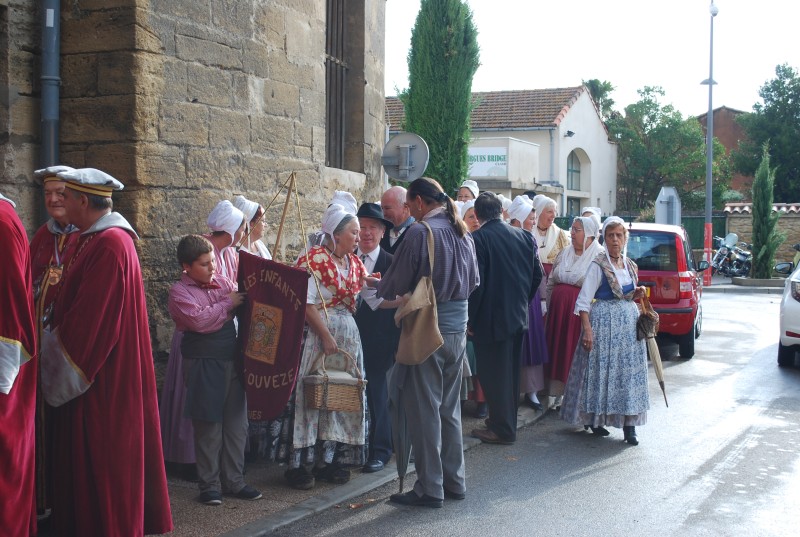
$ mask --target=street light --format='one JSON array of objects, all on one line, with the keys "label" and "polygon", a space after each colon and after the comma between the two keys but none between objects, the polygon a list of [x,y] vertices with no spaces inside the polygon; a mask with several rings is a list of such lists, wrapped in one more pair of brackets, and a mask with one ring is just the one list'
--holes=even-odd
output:
[{"label": "street light", "polygon": [[[707,130],[706,143],[707,147],[706,178],[705,221],[704,240],[704,257],[710,266],[712,259],[712,236],[713,232],[712,219],[712,176],[713,154],[713,87],[716,83],[713,79],[713,37],[714,19],[717,15],[719,11],[718,7],[714,4],[714,0],[711,0],[709,11],[710,13],[710,46],[709,69],[709,77],[700,84],[708,84],[708,108],[706,130]],[[709,269],[704,272],[704,285],[711,285],[711,270]]]}]

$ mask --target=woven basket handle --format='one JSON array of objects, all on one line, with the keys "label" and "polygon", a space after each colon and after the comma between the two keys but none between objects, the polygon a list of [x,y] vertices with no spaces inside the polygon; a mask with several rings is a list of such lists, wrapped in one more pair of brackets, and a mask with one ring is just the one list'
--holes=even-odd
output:
[{"label": "woven basket handle", "polygon": [[[346,351],[339,349],[337,353],[345,356],[348,360],[352,369],[355,374],[353,376],[360,381],[363,380],[363,376],[354,358]],[[314,371],[321,366],[322,375],[327,376],[327,370],[325,366],[325,361],[327,357],[323,352],[314,362],[310,370],[308,371]],[[349,373],[351,371],[344,371]]]}]

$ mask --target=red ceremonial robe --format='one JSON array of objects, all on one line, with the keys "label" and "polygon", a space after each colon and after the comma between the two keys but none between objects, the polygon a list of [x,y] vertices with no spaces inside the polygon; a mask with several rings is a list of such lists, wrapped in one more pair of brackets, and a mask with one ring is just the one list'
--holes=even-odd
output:
[{"label": "red ceremonial robe", "polygon": [[36,512],[34,482],[34,420],[36,389],[37,363],[32,359],[36,352],[32,286],[30,274],[30,258],[26,233],[9,200],[0,195],[0,292],[2,311],[0,317],[0,477],[0,534],[17,536],[34,535],[36,531]]},{"label": "red ceremonial robe", "polygon": [[[37,337],[41,337],[43,316],[54,299],[57,287],[58,279],[52,277],[58,270],[62,270],[72,253],[79,234],[74,226],[68,225],[64,229],[52,218],[37,230],[30,244],[31,266]],[[50,412],[42,397],[40,383],[37,382],[37,390],[35,420],[36,442],[36,491],[37,513],[42,514],[52,507],[50,498],[51,492],[51,473],[50,460],[52,447],[51,438],[51,425]]]},{"label": "red ceremonial robe", "polygon": [[53,407],[54,484],[53,513],[56,533],[61,536],[100,537],[125,537],[164,533],[173,529],[161,445],[155,378],[144,290],[139,262],[132,238],[136,233],[119,213],[108,213],[81,234],[65,272],[55,302],[54,325],[43,333],[42,385],[45,398]]}]

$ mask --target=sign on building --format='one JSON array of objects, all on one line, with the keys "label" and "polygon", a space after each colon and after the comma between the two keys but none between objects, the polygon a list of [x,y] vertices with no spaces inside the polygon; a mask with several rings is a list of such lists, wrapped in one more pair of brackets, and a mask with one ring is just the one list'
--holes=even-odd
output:
[{"label": "sign on building", "polygon": [[508,176],[508,171],[507,148],[503,147],[470,147],[468,151],[469,167],[469,177],[500,177],[504,178]]}]

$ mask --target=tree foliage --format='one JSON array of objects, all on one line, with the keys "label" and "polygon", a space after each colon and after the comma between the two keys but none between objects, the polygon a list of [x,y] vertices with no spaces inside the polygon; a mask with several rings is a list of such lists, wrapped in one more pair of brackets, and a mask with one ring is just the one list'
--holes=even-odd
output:
[{"label": "tree foliage", "polygon": [[405,107],[405,130],[420,135],[429,145],[430,157],[426,175],[439,181],[447,193],[452,193],[468,175],[468,149],[470,138],[470,114],[474,106],[472,99],[472,79],[479,65],[479,50],[476,30],[469,7],[461,0],[422,0],[411,38],[411,48],[408,55],[409,87],[400,97]]},{"label": "tree foliage", "polygon": [[[665,94],[660,87],[646,87],[638,92],[641,100],[626,107],[623,115],[612,114],[608,124],[612,140],[618,142],[618,165],[617,212],[637,211],[655,202],[662,186],[675,186],[681,196],[683,208],[688,210],[703,209],[705,202],[705,185],[706,165],[705,136],[697,118],[685,118],[671,105],[662,105],[659,100]],[[714,138],[713,187],[714,206],[718,206],[723,192],[727,190],[731,175],[728,157],[721,143]]]},{"label": "tree foliage", "polygon": [[764,102],[755,104],[752,113],[742,115],[737,119],[745,130],[746,139],[741,141],[734,157],[736,168],[745,175],[752,175],[762,161],[762,148],[765,143],[769,143],[771,161],[775,168],[775,185],[774,196],[776,201],[790,203],[800,201],[800,78],[797,71],[786,64],[776,66],[776,77],[763,85],[758,93]]},{"label": "tree foliage", "polygon": [[593,99],[599,110],[604,122],[607,123],[615,113],[613,109],[615,102],[609,95],[616,89],[609,81],[601,81],[598,79],[592,79],[588,80],[583,80],[582,84],[587,87]]},{"label": "tree foliage", "polygon": [[752,188],[752,201],[753,254],[752,273],[754,278],[765,279],[771,277],[775,253],[786,238],[784,234],[775,229],[781,213],[773,212],[773,191],[775,184],[775,170],[770,167],[770,157],[768,145],[764,144],[762,151],[762,159],[756,172]]}]

